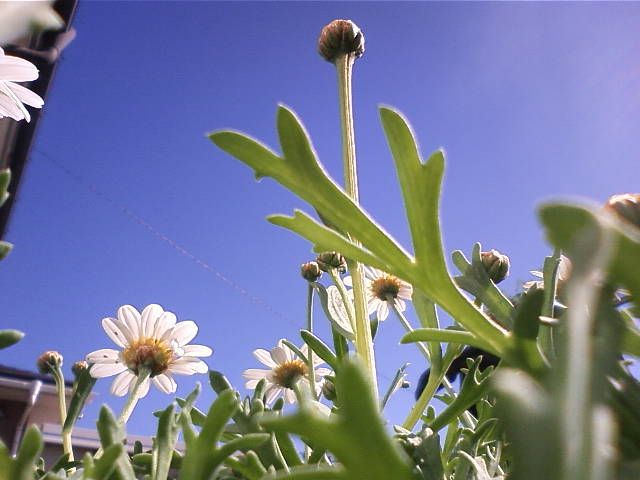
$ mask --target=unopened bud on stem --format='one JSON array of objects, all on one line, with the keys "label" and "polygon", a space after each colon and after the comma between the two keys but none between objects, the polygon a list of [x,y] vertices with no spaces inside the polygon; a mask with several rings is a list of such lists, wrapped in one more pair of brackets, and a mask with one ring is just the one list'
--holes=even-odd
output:
[{"label": "unopened bud on stem", "polygon": [[46,351],[38,358],[37,362],[37,366],[40,373],[45,374],[52,373],[56,369],[61,367],[63,363],[63,357],[59,352],[55,351]]},{"label": "unopened bud on stem", "polygon": [[328,272],[333,269],[337,270],[341,273],[345,273],[347,269],[347,265],[346,260],[340,253],[336,252],[323,252],[317,257],[316,261],[319,267],[323,271]]},{"label": "unopened bud on stem", "polygon": [[335,64],[336,59],[343,55],[351,54],[356,58],[360,57],[364,52],[364,37],[361,30],[355,23],[349,20],[337,19],[328,24],[322,30],[318,42],[318,50],[321,56],[326,60]]},{"label": "unopened bud on stem", "polygon": [[509,257],[495,250],[491,250],[487,252],[481,252],[481,257],[482,263],[490,279],[496,284],[504,280],[508,276],[510,265]]},{"label": "unopened bud on stem", "polygon": [[606,203],[604,208],[615,215],[620,219],[640,229],[640,193],[634,194],[621,194],[612,196]]},{"label": "unopened bud on stem", "polygon": [[308,262],[301,265],[301,276],[309,282],[314,282],[318,280],[322,275],[322,271],[319,266],[317,262],[313,261],[312,262]]},{"label": "unopened bud on stem", "polygon": [[80,376],[83,372],[89,369],[89,365],[86,361],[82,360],[84,361],[78,361],[73,364],[72,368],[72,372],[76,378]]}]

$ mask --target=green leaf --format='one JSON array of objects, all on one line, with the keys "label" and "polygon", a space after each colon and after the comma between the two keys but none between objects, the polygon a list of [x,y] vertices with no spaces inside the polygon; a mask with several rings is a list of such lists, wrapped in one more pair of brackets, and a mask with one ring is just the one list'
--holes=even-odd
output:
[{"label": "green leaf", "polygon": [[515,338],[514,353],[512,357],[520,360],[519,366],[526,370],[534,372],[539,372],[545,367],[543,359],[538,350],[536,338],[537,340],[540,324],[539,319],[545,298],[545,293],[541,290],[533,290],[524,295],[515,313],[513,334]]},{"label": "green leaf", "polygon": [[0,260],[2,260],[7,257],[13,248],[13,246],[11,243],[4,241],[0,241]]},{"label": "green leaf", "polygon": [[11,173],[9,169],[0,170],[0,208],[5,202],[9,196],[8,191],[7,191],[10,183],[11,177]]},{"label": "green leaf", "polygon": [[[116,463],[120,457],[126,453],[122,444],[115,444],[106,448],[100,458],[95,460],[94,466],[90,469],[90,478],[97,480],[107,480],[110,478],[116,467]],[[89,470],[86,465],[85,463],[85,470]]]},{"label": "green leaf", "polygon": [[43,449],[43,442],[42,437],[37,427],[33,425],[26,430],[16,457],[13,462],[11,474],[9,478],[12,480],[33,480],[34,472],[34,465]]},{"label": "green leaf", "polygon": [[24,333],[17,330],[8,329],[6,330],[0,330],[0,349],[6,348],[18,342],[24,337]]},{"label": "green leaf", "polygon": [[326,344],[312,333],[306,330],[301,330],[300,335],[304,341],[309,347],[315,353],[331,367],[335,371],[339,369],[339,363],[336,356]]},{"label": "green leaf", "polygon": [[[115,444],[122,444],[125,439],[125,434],[124,427],[118,423],[108,406],[102,406],[100,410],[97,426],[99,437],[104,450]],[[117,480],[135,480],[135,475],[128,456],[125,451],[116,459],[114,475]]]},{"label": "green leaf", "polygon": [[408,333],[403,336],[399,342],[403,344],[421,342],[439,342],[454,343],[475,346],[479,348],[486,349],[488,345],[469,332],[451,329],[421,328]]},{"label": "green leaf", "polygon": [[73,395],[68,409],[67,414],[63,428],[63,431],[71,431],[77,420],[80,416],[85,405],[97,380],[97,379],[91,376],[88,369],[84,369],[77,378],[74,387]]},{"label": "green leaf", "polygon": [[172,403],[163,411],[158,423],[158,427],[153,450],[152,476],[153,480],[166,480],[169,472],[174,449],[177,440],[178,430],[175,424],[174,406]]}]

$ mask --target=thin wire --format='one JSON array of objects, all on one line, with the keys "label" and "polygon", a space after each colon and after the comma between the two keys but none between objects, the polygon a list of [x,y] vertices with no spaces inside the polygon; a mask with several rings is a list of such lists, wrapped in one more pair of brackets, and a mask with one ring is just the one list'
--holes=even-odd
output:
[{"label": "thin wire", "polygon": [[[299,325],[274,308],[261,298],[251,294],[244,288],[227,276],[216,269],[210,264],[191,252],[186,248],[168,236],[157,229],[151,224],[128,207],[118,202],[81,176],[73,171],[49,154],[38,149],[34,149],[34,152],[44,158],[78,184],[86,189],[107,203],[144,228],[155,237],[167,244],[179,253],[214,275],[236,291],[247,298],[253,303],[265,309],[272,315],[300,329]],[[378,372],[379,376],[391,382],[391,377],[382,372]]]},{"label": "thin wire", "polygon": [[179,253],[207,271],[214,274],[217,278],[242,295],[247,298],[254,304],[263,308],[272,315],[293,325],[299,328],[300,326],[287,317],[282,313],[275,309],[263,299],[254,295],[226,275],[220,272],[209,263],[191,252],[173,239],[157,229],[150,223],[123,204],[119,203],[78,174],[73,171],[49,154],[35,148],[34,153],[38,154],[80,185],[107,203],[144,228],[155,237],[168,245]]}]

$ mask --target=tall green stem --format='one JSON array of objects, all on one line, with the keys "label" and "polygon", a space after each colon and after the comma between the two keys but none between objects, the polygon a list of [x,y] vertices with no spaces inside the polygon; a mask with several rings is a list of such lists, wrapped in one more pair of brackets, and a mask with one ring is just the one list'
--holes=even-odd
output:
[{"label": "tall green stem", "polygon": [[126,402],[118,418],[118,422],[122,424],[126,424],[136,406],[139,399],[139,392],[142,385],[150,376],[151,371],[146,368],[140,368],[137,377],[136,381],[133,387],[130,391]]},{"label": "tall green stem", "polygon": [[[345,185],[345,191],[355,203],[359,203],[355,141],[353,118],[351,83],[352,77],[352,69],[355,59],[354,54],[342,54],[335,61],[338,77],[339,101],[340,109]],[[352,276],[353,283],[355,314],[355,336],[356,350],[367,370],[376,395],[378,391],[374,350],[370,326],[367,311],[364,276],[362,266],[358,262],[347,260],[348,266]]]},{"label": "tall green stem", "polygon": [[[65,424],[67,414],[66,397],[64,377],[60,367],[56,367],[51,370],[55,381],[57,397],[58,397],[58,403],[61,426]],[[68,461],[74,461],[73,448],[72,449],[71,431],[67,431],[63,430],[62,432],[63,450],[64,454],[68,455]]]},{"label": "tall green stem", "polygon": [[[313,350],[310,348],[308,348],[308,364],[310,388],[312,397],[317,400],[316,391],[316,384],[313,354]],[[310,282],[308,285],[307,306],[307,330],[313,334],[313,295],[314,289]]]}]

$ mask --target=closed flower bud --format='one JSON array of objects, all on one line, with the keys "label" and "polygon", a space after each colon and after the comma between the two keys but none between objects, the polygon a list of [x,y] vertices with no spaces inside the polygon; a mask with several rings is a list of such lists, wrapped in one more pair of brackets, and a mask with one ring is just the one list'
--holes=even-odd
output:
[{"label": "closed flower bud", "polygon": [[314,282],[318,280],[322,274],[322,271],[319,266],[317,262],[311,261],[301,265],[301,276],[309,282]]},{"label": "closed flower bud", "polygon": [[492,250],[487,252],[481,252],[481,257],[482,263],[490,279],[496,284],[504,280],[508,276],[510,265],[509,257],[495,250]]},{"label": "closed flower bud", "polygon": [[37,362],[37,366],[40,373],[45,374],[51,373],[55,369],[61,367],[63,363],[63,357],[59,352],[55,351],[46,351],[38,358]]},{"label": "closed flower bud", "polygon": [[640,228],[640,194],[625,194],[615,195],[610,198],[605,205],[604,209],[614,214],[620,219],[629,223],[637,228]]},{"label": "closed flower bud", "polygon": [[335,386],[334,382],[329,378],[325,377],[322,386],[322,394],[326,399],[330,401],[334,401],[337,397]]},{"label": "closed flower bud", "polygon": [[337,270],[341,273],[345,273],[347,269],[346,259],[338,252],[324,252],[317,257],[316,261],[319,267],[323,271],[328,272],[333,269]]},{"label": "closed flower bud", "polygon": [[349,20],[337,19],[328,24],[322,30],[318,42],[318,51],[323,58],[328,61],[334,63],[337,58],[342,55],[352,54],[356,58],[361,56],[364,52],[364,37],[359,27],[353,22]]},{"label": "closed flower bud", "polygon": [[89,364],[85,361],[78,361],[73,364],[72,368],[72,372],[76,378],[80,376],[83,372],[89,369]]}]

